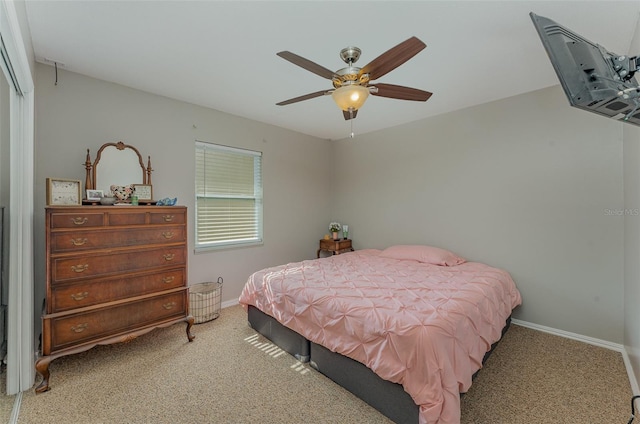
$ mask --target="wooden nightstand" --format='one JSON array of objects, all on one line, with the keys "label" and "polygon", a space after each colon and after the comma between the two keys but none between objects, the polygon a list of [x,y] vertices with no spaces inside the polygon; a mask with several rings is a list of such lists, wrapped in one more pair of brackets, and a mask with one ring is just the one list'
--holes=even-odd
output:
[{"label": "wooden nightstand", "polygon": [[317,251],[317,257],[320,258],[320,252],[323,251],[331,252],[333,256],[341,253],[345,251],[354,251],[351,239],[335,240],[331,239],[327,240],[325,239],[321,239],[319,244],[319,248]]}]

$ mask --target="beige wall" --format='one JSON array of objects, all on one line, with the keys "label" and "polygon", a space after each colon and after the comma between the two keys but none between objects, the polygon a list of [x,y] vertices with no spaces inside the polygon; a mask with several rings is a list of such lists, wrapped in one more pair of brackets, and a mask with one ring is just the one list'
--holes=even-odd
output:
[{"label": "beige wall", "polygon": [[154,198],[178,196],[179,204],[189,207],[189,234],[193,236],[194,186],[194,143],[196,139],[256,150],[263,152],[264,218],[264,246],[193,254],[193,237],[190,237],[189,280],[190,284],[224,278],[223,301],[236,299],[251,272],[266,267],[315,257],[319,236],[325,233],[330,217],[330,182],[327,177],[326,166],[330,159],[331,147],[328,142],[283,129],[147,93],[62,70],[58,71],[58,86],[54,85],[54,68],[37,63],[36,106],[36,154],[35,193],[36,277],[35,299],[38,322],[44,293],[44,230],[45,178],[50,177],[78,179],[84,182],[86,148],[91,149],[92,158],[103,143],[121,140],[136,147],[144,157],[152,155]]},{"label": "beige wall", "polygon": [[[58,86],[54,86],[54,68],[38,64],[37,68],[36,139],[36,308],[39,312],[44,287],[43,242],[44,179],[49,176],[84,180],[83,158],[88,147],[94,154],[103,142],[122,140],[138,147],[143,155],[151,154],[155,197],[176,196],[193,211],[193,141],[198,139],[264,151],[265,205],[265,246],[190,255],[189,272],[191,284],[224,276],[223,301],[235,299],[250,272],[271,265],[314,257],[318,236],[326,232],[326,223],[332,219],[349,224],[356,248],[386,246],[399,243],[425,243],[449,248],[471,260],[486,262],[510,271],[523,294],[524,304],[514,315],[518,319],[618,343],[623,341],[623,247],[624,209],[622,186],[622,124],[570,107],[558,86],[394,128],[331,143],[274,127],[60,70]],[[324,178],[330,157],[334,162],[336,179],[331,182]]]},{"label": "beige wall", "polygon": [[[624,344],[637,380],[640,375],[640,307],[639,303],[640,297],[640,216],[634,215],[626,215],[624,223],[625,241],[624,282],[625,295],[624,316]],[[626,124],[624,128],[624,193],[625,209],[633,211],[640,209],[640,128]],[[638,54],[640,50],[640,22],[636,29],[635,36],[631,42],[630,54]]]},{"label": "beige wall", "polygon": [[334,142],[335,173],[332,217],[349,225],[356,248],[368,247],[383,248],[393,244],[429,244],[450,249],[470,260],[488,263],[510,271],[523,296],[523,304],[513,316],[522,320],[621,344],[623,336],[623,216],[616,215],[624,208],[622,190],[622,124],[570,107],[561,89],[557,86],[538,91],[435,117],[399,127]]}]

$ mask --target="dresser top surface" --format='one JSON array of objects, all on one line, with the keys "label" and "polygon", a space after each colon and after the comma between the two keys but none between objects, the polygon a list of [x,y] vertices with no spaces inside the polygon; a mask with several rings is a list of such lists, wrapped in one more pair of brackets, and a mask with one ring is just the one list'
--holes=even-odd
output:
[{"label": "dresser top surface", "polygon": [[134,211],[136,210],[155,211],[178,210],[182,210],[186,209],[186,206],[167,206],[145,205],[131,205],[128,204],[124,205],[81,205],[59,206],[46,206],[44,210],[51,211],[80,211],[84,212],[112,210],[130,210]]}]

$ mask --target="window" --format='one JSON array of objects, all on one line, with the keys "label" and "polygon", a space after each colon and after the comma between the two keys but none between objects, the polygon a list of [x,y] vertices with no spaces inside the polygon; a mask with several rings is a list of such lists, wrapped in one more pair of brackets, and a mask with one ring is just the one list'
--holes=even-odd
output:
[{"label": "window", "polygon": [[196,201],[196,250],[211,248],[232,247],[262,243],[262,207],[263,209],[261,166],[262,153],[253,151],[196,141],[196,179],[195,183]]}]

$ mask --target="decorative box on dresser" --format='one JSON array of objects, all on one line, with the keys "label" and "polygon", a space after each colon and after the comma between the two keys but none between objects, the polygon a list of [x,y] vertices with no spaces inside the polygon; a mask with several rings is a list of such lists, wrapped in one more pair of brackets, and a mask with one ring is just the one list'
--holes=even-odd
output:
[{"label": "decorative box on dresser", "polygon": [[180,206],[63,206],[46,208],[46,296],[42,319],[42,352],[36,363],[36,369],[44,378],[36,390],[37,394],[49,390],[49,363],[57,358],[85,351],[97,345],[128,341],[159,327],[164,327],[180,322],[185,322],[188,341],[195,339],[190,330],[195,320],[188,313],[187,260],[187,209]]}]

